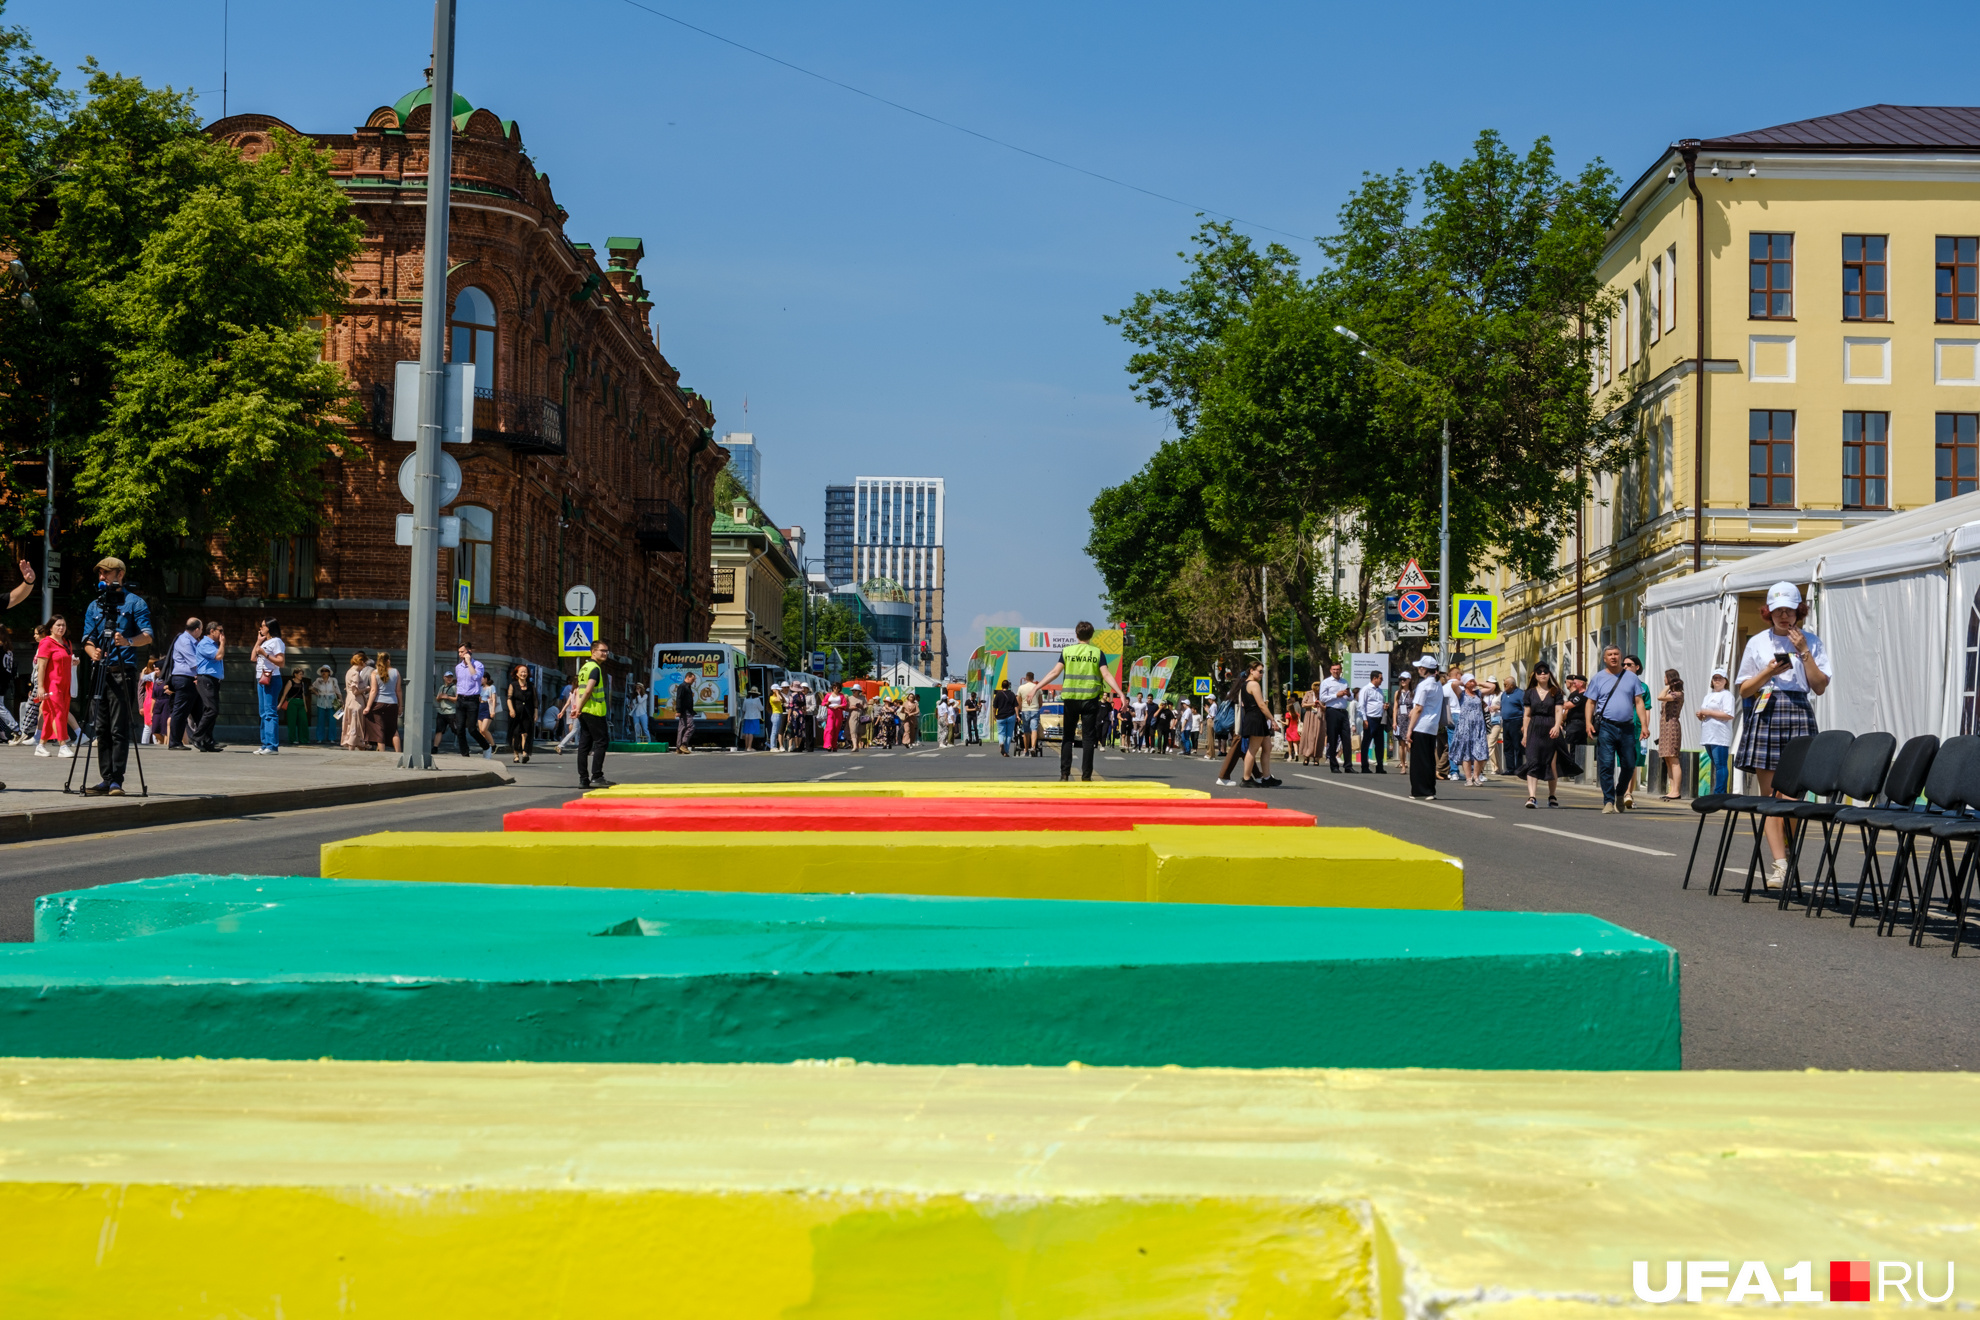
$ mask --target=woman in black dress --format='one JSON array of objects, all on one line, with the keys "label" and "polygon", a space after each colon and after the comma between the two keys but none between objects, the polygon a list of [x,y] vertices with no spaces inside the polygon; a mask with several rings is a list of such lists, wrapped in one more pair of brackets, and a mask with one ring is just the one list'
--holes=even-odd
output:
[{"label": "woman in black dress", "polygon": [[1272,744],[1271,720],[1262,685],[1264,680],[1264,666],[1261,660],[1252,662],[1240,697],[1239,736],[1247,740],[1245,756],[1247,774],[1244,783],[1251,786],[1277,787],[1282,781],[1270,775],[1269,762]]},{"label": "woman in black dress", "polygon": [[508,738],[514,764],[527,763],[533,750],[538,698],[537,691],[531,681],[531,671],[525,664],[513,667],[506,695],[506,706],[508,718]]},{"label": "woman in black dress", "polygon": [[1564,694],[1555,682],[1550,665],[1543,660],[1534,666],[1526,689],[1523,734],[1528,772],[1529,796],[1525,806],[1530,809],[1536,808],[1540,779],[1544,776],[1547,782],[1549,807],[1557,807],[1556,787],[1557,781],[1556,758],[1561,749],[1561,728],[1564,711]]}]

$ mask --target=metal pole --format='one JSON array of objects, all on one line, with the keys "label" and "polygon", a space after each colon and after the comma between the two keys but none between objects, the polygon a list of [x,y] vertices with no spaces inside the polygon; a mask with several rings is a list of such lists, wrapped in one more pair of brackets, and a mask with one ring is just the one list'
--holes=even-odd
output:
[{"label": "metal pole", "polygon": [[432,672],[434,660],[438,537],[438,461],[444,417],[444,336],[446,320],[451,166],[455,0],[436,0],[434,15],[433,76],[429,126],[429,158],[421,320],[419,426],[416,444],[415,498],[404,687],[402,768],[432,769]]},{"label": "metal pole", "polygon": [[53,384],[51,382],[49,409],[51,440],[47,453],[46,493],[45,506],[43,582],[42,595],[42,621],[45,625],[52,619],[54,600],[54,544],[56,457],[53,438],[55,411]]},{"label": "metal pole", "polygon": [[1265,696],[1267,713],[1271,710],[1271,668],[1269,658],[1269,606],[1267,566],[1261,565],[1261,660],[1263,667],[1263,681],[1261,685]]},{"label": "metal pole", "polygon": [[1441,469],[1441,508],[1439,572],[1438,592],[1439,596],[1439,670],[1447,670],[1450,632],[1450,540],[1449,523],[1450,501],[1449,473],[1450,463],[1450,440],[1448,415],[1442,424]]}]

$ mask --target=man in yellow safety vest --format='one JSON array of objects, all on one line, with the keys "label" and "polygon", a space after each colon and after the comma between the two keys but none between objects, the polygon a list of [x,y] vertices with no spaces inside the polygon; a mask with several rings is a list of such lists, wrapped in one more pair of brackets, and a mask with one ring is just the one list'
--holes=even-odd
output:
[{"label": "man in yellow safety vest", "polygon": [[1082,620],[1075,628],[1076,643],[1062,649],[1058,663],[1040,681],[1041,688],[1063,673],[1061,736],[1061,781],[1069,781],[1071,776],[1073,732],[1077,727],[1082,741],[1082,781],[1092,780],[1103,681],[1118,696],[1124,695],[1116,677],[1106,665],[1103,651],[1091,643],[1093,624]]}]

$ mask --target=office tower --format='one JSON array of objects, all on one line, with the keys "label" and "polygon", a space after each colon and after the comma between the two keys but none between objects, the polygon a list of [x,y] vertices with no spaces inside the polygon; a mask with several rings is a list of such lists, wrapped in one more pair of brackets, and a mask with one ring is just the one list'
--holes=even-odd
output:
[{"label": "office tower", "polygon": [[899,584],[914,607],[914,624],[911,642],[917,667],[923,667],[920,655],[924,643],[929,654],[924,669],[936,679],[945,676],[948,664],[944,618],[944,482],[942,478],[860,476],[854,482],[853,582],[881,576]]},{"label": "office tower", "polygon": [[721,443],[730,453],[729,466],[731,472],[760,506],[762,502],[761,475],[761,455],[753,433],[727,433],[721,439]]},{"label": "office tower", "polygon": [[828,485],[825,491],[824,575],[834,590],[855,585],[854,562],[855,490],[852,485]]}]

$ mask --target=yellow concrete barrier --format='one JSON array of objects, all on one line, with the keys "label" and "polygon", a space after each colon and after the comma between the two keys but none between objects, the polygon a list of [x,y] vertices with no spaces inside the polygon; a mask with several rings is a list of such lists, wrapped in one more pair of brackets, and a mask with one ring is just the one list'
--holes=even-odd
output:
[{"label": "yellow concrete barrier", "polygon": [[[1633,1291],[1632,1261],[1661,1287],[1668,1261],[1726,1261],[1684,1315],[1735,1316],[1727,1284],[1751,1260],[1785,1291],[1784,1271],[1805,1260],[1824,1291],[1830,1259],[1922,1263],[1933,1294],[1980,1224],[1980,1078],[1964,1074],[1512,1073],[1,1060],[0,1315],[511,1317],[857,1317],[1316,1316],[1362,1318],[1648,1315]],[[1961,1270],[1950,1306],[1971,1308],[1980,1288]],[[1899,1310],[1895,1292],[1861,1308],[1875,1315]]]},{"label": "yellow concrete barrier", "polygon": [[1151,781],[1097,781],[1089,782],[1025,781],[853,781],[750,783],[623,784],[586,793],[584,797],[603,800],[628,799],[734,797],[797,797],[1006,798],[1079,801],[1088,799],[1201,800],[1212,797],[1206,791],[1177,788]]},{"label": "yellow concrete barrier", "polygon": [[331,878],[779,893],[855,893],[1459,910],[1463,905],[1463,864],[1455,858],[1363,828],[1308,829],[1137,825],[1132,831],[895,833],[381,833],[325,844],[321,850],[321,875]]}]

